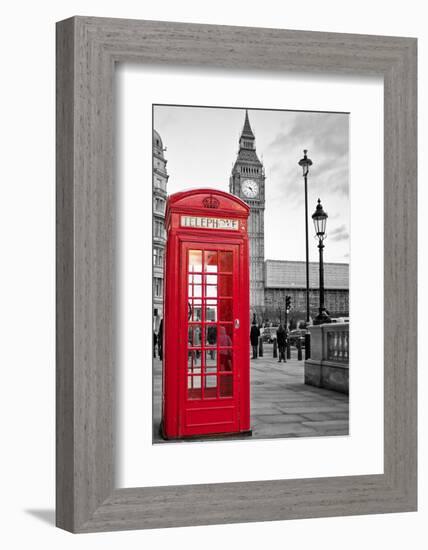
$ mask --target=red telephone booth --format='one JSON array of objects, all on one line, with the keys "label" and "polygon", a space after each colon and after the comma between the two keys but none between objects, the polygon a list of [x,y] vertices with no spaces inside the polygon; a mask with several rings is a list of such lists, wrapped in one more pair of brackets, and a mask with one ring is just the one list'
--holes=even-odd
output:
[{"label": "red telephone booth", "polygon": [[167,201],[165,222],[167,237],[165,266],[162,434],[166,439],[173,439],[212,434],[250,433],[249,338],[249,259],[247,225],[249,207],[236,196],[220,191],[205,188],[172,194]]}]

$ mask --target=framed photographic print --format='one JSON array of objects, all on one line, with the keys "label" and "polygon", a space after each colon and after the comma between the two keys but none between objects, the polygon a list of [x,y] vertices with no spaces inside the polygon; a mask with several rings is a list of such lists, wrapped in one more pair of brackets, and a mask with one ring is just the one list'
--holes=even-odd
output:
[{"label": "framed photographic print", "polygon": [[416,39],[173,23],[74,17],[57,24],[57,526],[73,532],[84,532],[406,511],[416,510]]},{"label": "framed photographic print", "polygon": [[[153,242],[154,336],[158,352],[155,356],[154,387],[161,390],[162,365],[165,371],[163,420],[154,422],[153,441],[159,441],[207,435],[250,435],[254,438],[297,437],[348,434],[349,293],[348,149],[349,117],[348,113],[329,113],[171,105],[153,105],[153,164],[154,227]],[[321,273],[326,279],[319,295],[319,270],[317,262],[310,262],[309,293],[306,288],[305,267],[305,196],[303,182],[289,173],[299,169],[296,157],[301,141],[316,143],[321,169],[317,171],[317,186],[309,195],[316,211],[328,217],[313,194],[330,195],[330,204],[334,211],[330,258],[340,261],[324,263]],[[317,354],[317,350],[309,349],[310,331],[306,326],[328,324],[331,366],[324,365],[324,380],[315,381],[310,374],[320,370],[319,364],[309,357]],[[168,380],[177,372],[187,379],[179,380],[179,402],[169,396],[176,392],[176,383]],[[153,397],[154,418],[160,415],[161,392],[157,390]],[[180,263],[188,263],[183,275],[171,261],[177,253]],[[170,340],[186,341],[186,350],[176,351]],[[308,181],[310,159],[304,151],[303,164],[305,176]],[[323,254],[326,228],[320,234],[318,249]],[[161,285],[172,294],[163,305]],[[319,391],[311,388],[310,381],[326,387]],[[180,295],[181,286],[187,287],[183,304]],[[202,247],[184,244],[189,241],[205,243]],[[188,363],[186,367],[175,362],[179,357]],[[310,298],[310,308],[306,309],[306,297]],[[239,141],[234,137],[239,127]]]}]

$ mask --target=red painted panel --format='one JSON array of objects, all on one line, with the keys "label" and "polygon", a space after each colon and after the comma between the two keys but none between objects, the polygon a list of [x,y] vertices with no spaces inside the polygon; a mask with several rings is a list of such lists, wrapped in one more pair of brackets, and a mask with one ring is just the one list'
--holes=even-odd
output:
[{"label": "red painted panel", "polygon": [[214,407],[201,407],[189,409],[186,414],[186,425],[190,428],[199,427],[203,425],[211,425],[229,423],[227,424],[232,424],[236,423],[237,411],[236,406],[234,405],[225,406],[219,403]]}]

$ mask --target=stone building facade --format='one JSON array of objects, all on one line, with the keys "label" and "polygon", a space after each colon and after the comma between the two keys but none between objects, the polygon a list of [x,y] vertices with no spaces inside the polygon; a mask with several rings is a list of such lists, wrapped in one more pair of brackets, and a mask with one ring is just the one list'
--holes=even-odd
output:
[{"label": "stone building facade", "polygon": [[167,196],[168,173],[166,168],[167,162],[164,155],[165,149],[161,138],[158,132],[154,129],[153,134],[153,184],[153,228],[152,232],[153,238],[153,323],[153,330],[157,332],[159,328],[160,321],[163,316],[164,267],[164,261],[166,238],[166,233],[164,227],[165,211]]},{"label": "stone building facade", "polygon": [[[264,316],[272,320],[277,318],[279,306],[284,311],[285,298],[287,295],[291,296],[292,315],[304,321],[306,312],[306,265],[304,261],[287,261],[265,260],[265,291]],[[349,264],[335,263],[324,263],[325,305],[331,317],[349,317]],[[310,313],[312,318],[318,314],[319,302],[319,264],[312,261],[309,265]]]}]

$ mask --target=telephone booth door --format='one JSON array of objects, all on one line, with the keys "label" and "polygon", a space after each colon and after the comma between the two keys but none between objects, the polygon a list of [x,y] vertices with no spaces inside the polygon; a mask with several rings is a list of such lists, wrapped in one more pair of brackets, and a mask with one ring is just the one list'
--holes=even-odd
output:
[{"label": "telephone booth door", "polygon": [[239,300],[235,299],[239,283],[239,245],[187,243],[183,243],[181,274],[182,280],[185,284],[186,300],[183,304],[185,333],[187,338],[183,344],[186,363],[182,379],[181,410],[179,431],[184,436],[209,433],[240,432],[239,406],[240,397],[239,384],[241,353],[248,353],[248,346],[240,345],[240,320],[245,313],[239,310]]}]

